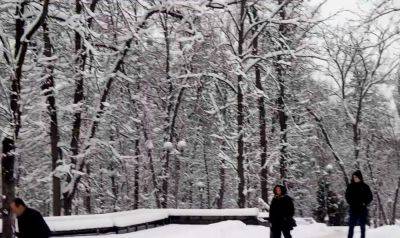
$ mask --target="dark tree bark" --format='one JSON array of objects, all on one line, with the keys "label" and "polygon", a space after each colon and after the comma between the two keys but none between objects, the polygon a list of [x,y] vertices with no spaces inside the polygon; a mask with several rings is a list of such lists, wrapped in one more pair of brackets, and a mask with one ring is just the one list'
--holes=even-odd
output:
[{"label": "dark tree bark", "polygon": [[[260,158],[260,164],[261,168],[259,176],[260,176],[261,196],[264,202],[268,203],[268,171],[266,167],[267,155],[267,139],[266,130],[267,132],[266,123],[266,112],[264,99],[264,95],[260,95],[257,100],[258,105],[259,119],[259,141],[261,149]],[[260,65],[256,64],[255,66],[255,76],[256,86],[259,91],[263,93],[264,89],[261,80],[261,72]],[[258,36],[256,36],[253,41],[253,55],[258,55]],[[256,22],[258,20],[257,11],[254,7],[253,14]],[[254,32],[256,33],[258,27],[255,27]]]},{"label": "dark tree bark", "polygon": [[[280,129],[280,176],[282,181],[286,184],[287,174],[287,122],[288,118],[286,112],[285,104],[286,96],[285,67],[278,61],[282,60],[282,56],[277,56],[277,63],[275,63],[275,68],[277,75],[277,81],[279,85],[279,93],[277,101],[277,106],[278,118]],[[286,24],[279,24],[279,33],[283,36],[287,36],[287,28]],[[286,20],[286,6],[283,6],[279,11],[279,15],[281,20]],[[278,0],[278,4],[281,5],[284,3],[284,0]],[[281,47],[284,48],[283,44]]]},{"label": "dark tree bark", "polygon": [[[246,197],[244,193],[245,184],[244,165],[244,142],[243,138],[244,130],[244,97],[242,89],[243,76],[239,74],[237,77],[237,131],[238,135],[237,144],[237,171],[239,180],[238,183],[238,198],[237,202],[239,208],[244,208],[246,203]],[[246,16],[246,0],[242,0],[240,3],[240,16],[238,30],[238,47],[237,51],[239,59],[243,59],[244,35],[244,24]]]},{"label": "dark tree bark", "polygon": [[[87,55],[86,50],[81,34],[77,31],[75,31],[74,39],[76,59],[76,66],[77,64],[75,83],[75,89],[73,102],[76,106],[76,104],[82,104],[84,99],[84,72],[86,64]],[[74,121],[73,121],[70,146],[71,154],[71,163],[75,166],[75,170],[78,167],[76,157],[79,153],[80,136],[81,128],[81,108],[74,113]],[[74,191],[73,193],[67,193],[63,194],[64,202],[63,206],[65,215],[71,215],[72,203],[74,195]],[[83,3],[79,0],[75,0],[75,12],[78,16],[82,13],[83,7]],[[92,0],[90,6],[90,10],[94,13],[98,0]],[[90,27],[92,22],[92,18],[88,18],[88,27]],[[66,182],[70,183],[73,179],[69,177]]]},{"label": "dark tree bark", "polygon": [[14,147],[14,140],[7,137],[3,139],[2,146],[1,166],[2,176],[2,196],[3,194],[2,203],[2,214],[3,226],[2,237],[7,238],[13,238],[13,231],[12,227],[13,223],[13,218],[10,209],[10,203],[15,196],[15,190],[14,167],[15,160]]},{"label": "dark tree bark", "polygon": [[[58,123],[57,115],[56,100],[54,94],[54,78],[53,73],[54,67],[51,62],[46,62],[45,68],[45,72],[46,76],[43,82],[41,87],[47,100],[47,108],[50,118],[50,140],[51,148],[52,164],[52,168],[53,174],[57,167],[60,157],[60,151],[58,147],[59,138]],[[61,187],[60,178],[53,175],[52,178],[53,202],[53,216],[61,216]],[[49,35],[47,24],[45,21],[42,26],[43,30],[44,51],[43,53],[46,57],[50,58],[52,55],[52,44]]]}]

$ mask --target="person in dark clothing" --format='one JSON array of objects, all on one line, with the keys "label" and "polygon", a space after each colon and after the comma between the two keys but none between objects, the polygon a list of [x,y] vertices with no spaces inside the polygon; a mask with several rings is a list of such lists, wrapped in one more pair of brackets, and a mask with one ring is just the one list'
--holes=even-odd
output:
[{"label": "person in dark clothing", "polygon": [[294,206],[292,198],[286,194],[286,188],[281,185],[276,185],[273,190],[274,194],[274,198],[272,200],[270,207],[269,215],[271,227],[270,230],[271,234],[270,238],[280,238],[282,234],[286,238],[292,238],[290,232],[296,225],[294,218],[293,220],[294,212]]},{"label": "person in dark clothing", "polygon": [[348,238],[353,238],[354,231],[355,225],[360,225],[361,233],[361,238],[365,238],[365,227],[367,223],[368,215],[368,205],[373,201],[373,196],[369,186],[364,183],[362,174],[360,170],[358,170],[353,173],[351,181],[346,190],[346,194],[345,196],[348,203],[350,207],[349,212],[349,227]]},{"label": "person in dark clothing", "polygon": [[31,208],[27,207],[23,200],[19,198],[15,198],[10,205],[11,211],[17,216],[19,232],[16,234],[18,238],[50,238],[51,232],[48,226],[42,216],[39,212]]}]

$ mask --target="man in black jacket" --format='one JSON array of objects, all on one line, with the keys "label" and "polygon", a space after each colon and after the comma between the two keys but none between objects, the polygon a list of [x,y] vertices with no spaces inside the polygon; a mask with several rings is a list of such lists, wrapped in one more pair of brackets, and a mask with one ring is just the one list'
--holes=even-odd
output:
[{"label": "man in black jacket", "polygon": [[351,184],[348,185],[346,192],[346,199],[350,207],[349,214],[349,229],[348,238],[353,238],[354,228],[356,225],[360,225],[361,231],[361,238],[365,238],[365,227],[367,223],[368,215],[368,205],[372,202],[373,198],[370,188],[367,184],[364,183],[362,174],[360,170],[356,170],[352,175]]},{"label": "man in black jacket", "polygon": [[291,238],[290,232],[296,224],[293,218],[294,214],[294,207],[293,203],[292,198],[286,195],[286,188],[281,185],[276,185],[273,191],[274,193],[274,197],[272,201],[270,206],[269,217],[271,225],[270,231],[271,233],[271,238],[280,238],[282,233],[285,238]]},{"label": "man in black jacket", "polygon": [[39,212],[31,208],[27,207],[23,200],[19,198],[15,198],[10,205],[12,212],[17,216],[19,232],[17,234],[17,238],[49,238],[51,233],[49,228],[42,216]]}]

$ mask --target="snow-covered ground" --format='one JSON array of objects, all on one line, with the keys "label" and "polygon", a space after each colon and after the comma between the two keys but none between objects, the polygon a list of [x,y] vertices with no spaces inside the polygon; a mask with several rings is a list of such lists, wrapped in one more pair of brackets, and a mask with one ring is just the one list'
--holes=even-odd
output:
[{"label": "snow-covered ground", "polygon": [[[246,225],[239,221],[227,221],[209,225],[169,225],[152,229],[135,232],[127,234],[113,235],[87,236],[83,236],[79,238],[162,238],[243,238],[269,238],[269,230],[267,227]],[[292,234],[294,238],[337,238],[346,237],[347,233],[347,227],[328,227],[323,224],[314,223],[307,225],[301,225],[295,228]],[[400,238],[400,226],[385,226],[375,229],[367,229],[367,238]],[[359,237],[359,231],[356,230],[355,238]]]}]

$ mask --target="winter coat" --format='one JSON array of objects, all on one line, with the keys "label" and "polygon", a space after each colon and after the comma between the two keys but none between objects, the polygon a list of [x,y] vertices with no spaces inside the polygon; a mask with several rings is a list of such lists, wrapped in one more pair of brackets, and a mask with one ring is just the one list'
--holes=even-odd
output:
[{"label": "winter coat", "polygon": [[351,212],[356,214],[361,213],[365,210],[366,210],[368,205],[372,202],[373,198],[373,196],[369,186],[363,182],[363,178],[361,172],[357,171],[352,175],[356,175],[362,181],[357,183],[352,180],[351,184],[349,184],[346,190],[346,195],[345,195],[347,203],[350,205]]},{"label": "winter coat", "polygon": [[287,229],[291,230],[296,224],[293,218],[294,214],[294,206],[292,198],[287,195],[284,195],[279,197],[275,196],[272,201],[270,207],[269,216],[271,225],[274,226],[279,226],[283,229]]},{"label": "winter coat", "polygon": [[48,226],[42,216],[39,212],[35,210],[30,208],[26,208],[26,209],[23,213],[23,214],[17,217],[18,223],[19,233],[17,233],[17,237],[20,238],[49,238],[51,234],[51,232]]}]

